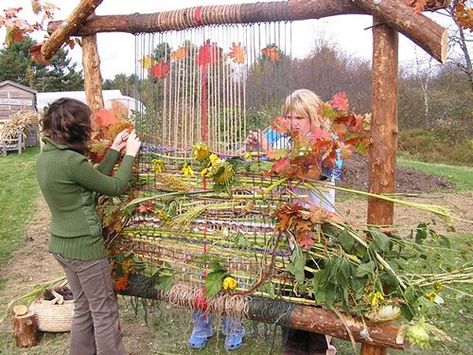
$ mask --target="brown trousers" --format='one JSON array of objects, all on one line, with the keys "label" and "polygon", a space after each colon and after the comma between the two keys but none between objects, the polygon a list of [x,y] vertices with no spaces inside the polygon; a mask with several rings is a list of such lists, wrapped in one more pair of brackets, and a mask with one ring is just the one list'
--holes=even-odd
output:
[{"label": "brown trousers", "polygon": [[74,312],[70,337],[70,355],[126,355],[119,331],[118,318],[118,307],[115,295],[113,291],[113,284],[107,258],[85,261],[67,258],[57,254],[52,254],[63,268],[74,297]]}]

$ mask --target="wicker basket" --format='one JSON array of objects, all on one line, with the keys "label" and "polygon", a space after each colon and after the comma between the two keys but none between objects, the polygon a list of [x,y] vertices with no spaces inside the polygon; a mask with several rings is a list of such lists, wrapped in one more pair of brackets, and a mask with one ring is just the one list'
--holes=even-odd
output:
[{"label": "wicker basket", "polygon": [[46,332],[67,332],[71,330],[72,319],[73,315],[73,300],[64,300],[63,296],[52,290],[52,294],[56,297],[54,299],[49,301],[44,299],[39,299],[35,301],[30,305],[29,309],[33,311],[37,320],[39,330]]}]

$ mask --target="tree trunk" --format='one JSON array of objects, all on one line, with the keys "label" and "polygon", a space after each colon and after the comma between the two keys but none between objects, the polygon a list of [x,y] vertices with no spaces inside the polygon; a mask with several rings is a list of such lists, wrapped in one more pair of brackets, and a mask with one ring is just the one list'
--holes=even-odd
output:
[{"label": "tree trunk", "polygon": [[88,36],[84,36],[82,39],[83,46],[82,59],[84,74],[84,86],[87,103],[93,113],[97,112],[100,109],[104,108],[104,103],[102,91],[102,79],[100,69],[100,59],[97,46],[97,40],[96,35],[92,35]]},{"label": "tree trunk", "polygon": [[95,9],[104,0],[81,0],[77,7],[75,8],[66,21],[60,23],[60,24],[51,35],[47,41],[41,46],[41,52],[45,59],[49,60],[56,52],[73,32],[77,30],[87,17],[94,13]]},{"label": "tree trunk", "polygon": [[[373,59],[372,66],[373,70],[372,87],[372,117],[369,146],[369,192],[378,194],[383,193],[391,193],[395,191],[395,173],[397,142],[397,99],[398,77],[398,33],[387,25],[380,23],[379,19],[373,18]],[[368,215],[367,220],[368,224],[381,225],[389,225],[393,224],[394,207],[393,203],[377,199],[368,199]],[[386,355],[386,347],[372,344],[362,344],[361,355]]]},{"label": "tree trunk", "polygon": [[[391,193],[395,191],[395,172],[398,128],[397,127],[397,102],[398,80],[398,33],[385,24],[381,24],[379,20],[375,18],[373,30],[373,66],[372,89],[372,118],[368,151],[369,155],[369,192],[378,194],[383,193]],[[393,221],[394,206],[392,202],[372,198],[368,202],[368,224],[383,225],[390,225]]]},{"label": "tree trunk", "polygon": [[[16,312],[14,308],[13,326],[15,341],[16,346],[21,348],[30,347],[34,346],[38,344],[38,334],[39,336],[38,326],[37,322],[32,311],[28,311],[26,306],[22,306],[24,308],[17,308]],[[21,311],[17,310],[21,309]]]},{"label": "tree trunk", "polygon": [[[203,6],[151,14],[143,14],[104,16],[94,16],[85,21],[82,27],[78,28],[73,34],[80,36],[104,32],[150,33],[184,29],[215,24],[250,23],[276,21],[288,21],[310,19],[318,19],[331,16],[347,14],[371,14],[379,18],[384,22],[405,35],[421,47],[437,60],[443,63],[446,59],[447,41],[447,31],[442,27],[424,15],[415,13],[413,9],[401,1],[382,1],[377,4],[372,0],[357,0],[351,1],[329,0],[290,0],[286,2],[248,3],[250,4]],[[49,34],[55,30],[62,22],[49,22],[48,29]]]}]

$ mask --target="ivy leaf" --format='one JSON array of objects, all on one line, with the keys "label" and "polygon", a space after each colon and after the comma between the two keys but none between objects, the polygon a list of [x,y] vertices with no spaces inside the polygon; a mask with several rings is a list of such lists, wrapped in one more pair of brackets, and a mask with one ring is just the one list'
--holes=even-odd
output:
[{"label": "ivy leaf", "polygon": [[228,273],[227,270],[223,269],[218,269],[209,273],[206,278],[205,283],[205,287],[206,291],[205,296],[207,297],[211,297],[219,293],[222,287],[222,282],[225,277]]}]

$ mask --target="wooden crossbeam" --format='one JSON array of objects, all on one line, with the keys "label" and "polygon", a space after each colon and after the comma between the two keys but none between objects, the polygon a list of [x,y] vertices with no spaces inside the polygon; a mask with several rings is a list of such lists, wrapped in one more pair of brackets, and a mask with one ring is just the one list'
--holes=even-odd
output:
[{"label": "wooden crossbeam", "polygon": [[75,8],[66,21],[61,21],[41,48],[41,53],[46,60],[48,60],[60,49],[63,44],[81,25],[90,15],[94,13],[95,9],[101,4],[103,0],[81,0],[77,7]]},{"label": "wooden crossbeam", "polygon": [[[202,6],[150,14],[117,15],[105,16],[94,16],[86,20],[81,27],[69,34],[80,36],[94,34],[100,32],[110,32],[149,33],[183,29],[215,24],[248,23],[279,21],[288,21],[310,19],[318,19],[337,15],[356,14],[369,14],[378,18],[413,41],[434,58],[442,63],[446,61],[447,41],[447,30],[424,15],[416,13],[402,1],[388,1],[358,0],[349,1],[343,0],[290,0],[276,2],[229,5]],[[50,22],[48,26],[48,32],[55,31],[62,22]]]},{"label": "wooden crossbeam", "polygon": [[[233,307],[232,302],[218,302],[225,305],[224,314],[245,317],[251,320],[280,325],[291,328],[330,335],[338,338],[350,340],[350,334],[355,341],[383,348],[406,349],[409,345],[401,334],[401,328],[398,324],[390,323],[376,323],[346,316],[339,316],[332,312],[319,307],[291,303],[284,301],[252,296],[245,299],[248,314],[239,314]],[[187,284],[178,284],[174,285],[180,292],[175,292],[172,287],[169,291],[157,291],[153,280],[143,275],[136,274],[130,276],[127,287],[120,294],[164,301],[183,307],[194,306],[193,295],[200,294],[201,286],[194,286]],[[208,312],[214,311],[210,300]],[[173,293],[172,300],[169,295]]]}]

